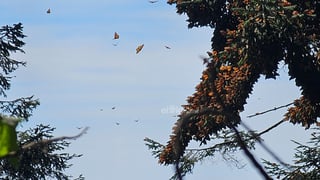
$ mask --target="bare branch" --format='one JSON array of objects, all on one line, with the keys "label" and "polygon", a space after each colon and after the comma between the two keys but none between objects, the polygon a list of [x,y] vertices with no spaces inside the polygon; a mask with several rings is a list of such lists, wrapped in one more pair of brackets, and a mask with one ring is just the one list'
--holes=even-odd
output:
[{"label": "bare branch", "polygon": [[272,109],[267,110],[262,112],[258,112],[254,114],[246,116],[248,117],[246,118],[252,118],[252,117],[260,115],[273,111],[286,107],[287,107],[294,104],[293,102],[285,105],[284,105],[276,107],[275,107]]},{"label": "bare branch", "polygon": [[266,133],[275,128],[284,122],[286,121],[283,119],[281,120],[270,127],[263,131],[258,134],[259,136]]},{"label": "bare branch", "polygon": [[[209,108],[204,108],[204,109],[185,112],[181,114],[179,120],[176,124],[176,127],[174,133],[177,137],[173,145],[173,150],[175,154],[176,158],[174,163],[177,176],[178,179],[181,180],[182,179],[182,175],[180,171],[180,158],[182,154],[185,149],[183,148],[180,137],[182,136],[181,131],[184,126],[192,121],[195,121],[191,118],[198,115],[209,114],[217,114],[225,116],[229,119],[233,119],[237,118],[237,115],[224,111],[220,111],[215,109]],[[232,143],[239,143],[240,147],[244,150],[245,155],[246,155],[261,174],[267,179],[271,179],[271,177],[266,173],[262,167],[248,149],[245,142],[253,139],[257,139],[263,134],[268,132],[274,128],[278,126],[284,122],[284,120],[282,120],[265,130],[248,138],[243,139],[240,134],[238,130],[236,129],[236,125],[231,122],[226,126],[233,130],[237,138],[234,141],[224,142],[221,144],[216,144],[215,146],[207,148],[208,151],[211,148],[215,148],[222,145],[228,145]],[[270,110],[260,113],[261,114],[291,105],[292,103],[284,106],[274,108],[273,110]],[[269,152],[271,152],[269,149],[265,149]],[[282,162],[278,157],[277,159]],[[272,153],[271,154],[277,157]]]},{"label": "bare branch", "polygon": [[245,154],[253,164],[265,178],[267,180],[272,180],[272,179],[266,172],[263,168],[257,161],[253,155],[248,149],[246,146],[246,145],[242,139],[239,132],[236,128],[237,127],[231,126],[230,128],[234,131],[238,139],[238,141],[241,147],[244,151]]},{"label": "bare branch", "polygon": [[[246,139],[243,141],[248,141],[253,139],[257,139],[259,137],[275,128],[284,122],[286,120],[280,120],[280,121],[276,123],[270,127],[264,130],[259,133],[258,133],[253,136],[251,136],[251,138]],[[215,146],[206,147],[208,148],[190,149],[191,148],[185,150],[187,151],[203,151],[217,148],[219,146],[223,146],[235,143],[238,141],[227,141],[225,142],[220,143],[213,145]]]},{"label": "bare branch", "polygon": [[[285,166],[287,166],[287,164],[282,161],[276,154],[261,141],[258,141],[258,142],[262,147],[263,148],[276,160],[281,164]],[[262,133],[266,133],[272,129],[276,127],[285,121],[283,120],[280,121],[274,125],[262,132]],[[243,122],[241,122],[242,126],[246,129],[247,129],[248,132],[254,132]],[[257,138],[257,135],[253,133],[252,134],[253,138],[255,135]]]}]

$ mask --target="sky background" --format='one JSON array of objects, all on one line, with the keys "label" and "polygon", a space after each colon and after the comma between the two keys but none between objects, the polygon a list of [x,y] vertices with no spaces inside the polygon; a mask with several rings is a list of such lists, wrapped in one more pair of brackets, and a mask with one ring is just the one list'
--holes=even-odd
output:
[{"label": "sky background", "polygon": [[[83,157],[73,160],[73,165],[66,173],[76,176],[82,174],[89,180],[104,179],[108,180],[147,179],[160,180],[169,179],[173,172],[172,167],[160,166],[145,145],[143,140],[146,136],[162,143],[167,142],[177,115],[188,96],[192,95],[204,69],[201,58],[211,48],[212,28],[187,29],[186,15],[177,15],[174,7],[161,0],[152,4],[145,0],[2,0],[0,6],[0,25],[11,25],[19,22],[23,23],[26,43],[24,47],[25,54],[18,53],[12,56],[18,60],[27,61],[27,67],[23,67],[15,72],[16,78],[12,80],[11,90],[7,92],[7,100],[33,95],[39,99],[41,104],[35,111],[29,122],[19,126],[20,131],[41,123],[56,127],[55,136],[74,135],[80,132],[79,127],[90,127],[88,133],[72,143],[66,151],[70,153],[83,154]],[[276,80],[265,80],[261,78],[255,87],[242,114],[245,122],[253,129],[261,131],[282,119],[285,109],[249,119],[245,116],[290,103],[301,95],[293,81],[286,76],[287,68],[281,64],[278,72],[282,75]],[[236,155],[246,166],[240,170],[224,161],[218,156],[195,167],[193,174],[186,176],[187,180],[206,179],[261,179],[260,175],[240,152]],[[310,132],[286,122],[263,137],[267,146],[273,150],[286,162],[291,163],[295,145],[290,140],[305,142]],[[258,146],[254,154],[259,158],[274,160]],[[139,54],[135,53],[136,46],[144,44],[144,48]],[[114,31],[120,34],[119,40],[113,40]],[[45,13],[49,7],[52,13]],[[168,45],[171,49],[163,47]]]}]

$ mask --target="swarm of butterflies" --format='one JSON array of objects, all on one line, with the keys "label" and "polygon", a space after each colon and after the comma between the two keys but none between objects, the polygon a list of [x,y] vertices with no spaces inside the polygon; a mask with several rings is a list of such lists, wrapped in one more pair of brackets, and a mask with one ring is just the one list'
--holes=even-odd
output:
[{"label": "swarm of butterflies", "polygon": [[[136,50],[136,54],[137,54],[143,49],[144,45],[145,44],[140,44],[142,45],[137,46]],[[116,32],[115,31],[113,40],[116,40],[120,38],[120,35]],[[167,49],[172,49],[168,46],[163,46]],[[118,44],[113,44],[115,46]]]},{"label": "swarm of butterflies", "polygon": [[[138,45],[136,49],[136,54],[140,53],[144,46],[144,44],[140,44],[142,45]],[[114,34],[113,40],[116,40],[120,38],[119,34],[116,32]],[[149,3],[154,3],[158,2],[158,0],[149,0]],[[49,14],[51,13],[51,9],[49,9],[51,8],[47,9],[46,13]],[[172,49],[168,46],[163,46],[167,49]],[[112,44],[115,46],[118,44]]]},{"label": "swarm of butterflies", "polygon": [[[144,45],[145,44],[143,44],[139,45],[136,49],[136,54],[137,54],[143,49]],[[120,38],[119,34],[116,32],[115,31],[113,40],[116,40]],[[115,45],[117,44],[112,44]]]}]

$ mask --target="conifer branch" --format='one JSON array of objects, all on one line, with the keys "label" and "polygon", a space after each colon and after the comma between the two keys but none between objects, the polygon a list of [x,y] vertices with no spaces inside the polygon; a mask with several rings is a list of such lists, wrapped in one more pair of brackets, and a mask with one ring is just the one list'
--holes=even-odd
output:
[{"label": "conifer branch", "polygon": [[55,142],[67,140],[75,140],[82,136],[82,135],[86,134],[89,128],[90,127],[85,127],[79,134],[72,136],[64,136],[47,139],[41,139],[43,140],[31,142],[21,146],[20,149],[19,149],[16,151],[9,152],[7,155],[2,157],[3,158],[11,157],[15,156],[22,151],[28,150],[34,148],[45,145]]}]

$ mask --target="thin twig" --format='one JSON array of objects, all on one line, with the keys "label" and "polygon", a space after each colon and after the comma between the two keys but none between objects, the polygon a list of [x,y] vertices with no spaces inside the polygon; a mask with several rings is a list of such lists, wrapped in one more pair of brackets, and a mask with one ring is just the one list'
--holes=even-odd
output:
[{"label": "thin twig", "polygon": [[[261,141],[258,141],[258,142],[262,147],[263,148],[277,161],[281,164],[285,166],[287,166],[287,164],[282,161],[276,154]],[[277,127],[279,125],[285,121],[283,120],[280,121],[274,125],[264,131],[263,132],[265,133],[272,129],[273,128]],[[246,129],[247,129],[248,132],[253,132],[250,127],[249,127],[243,122],[241,122],[242,126]],[[254,134],[253,134],[253,136],[258,136]]]},{"label": "thin twig", "polygon": [[283,119],[281,120],[270,127],[263,131],[257,134],[259,135],[259,136],[266,133],[275,128],[284,122],[285,122],[285,119]]},{"label": "thin twig", "polygon": [[[209,108],[204,108],[206,109],[196,110],[190,111],[180,115],[180,119],[177,121],[180,123],[178,123],[174,133],[175,134],[179,137],[180,136],[181,136],[180,132],[182,128],[183,127],[188,123],[193,116],[206,114],[208,113],[220,115],[224,115],[230,119],[232,119],[236,118],[236,116],[231,114],[224,111],[220,111],[215,109]],[[230,124],[229,125],[229,126],[235,133],[237,137],[237,141],[240,145],[246,155],[258,170],[265,178],[267,180],[273,179],[265,172],[265,171],[248,149],[245,144],[241,137],[239,132],[235,127],[234,125]],[[175,144],[173,148],[177,158],[175,162],[175,166],[177,175],[179,180],[182,180],[182,175],[179,168],[179,164],[181,155],[181,149],[180,145],[179,138],[177,138]],[[256,135],[249,139],[255,139],[263,134],[267,132],[281,124],[283,121],[282,119],[281,121],[272,126],[264,131]],[[279,109],[280,108],[286,107],[294,103],[290,103],[288,104],[283,106],[277,107],[271,110],[269,110],[250,116],[251,117],[262,114]],[[224,142],[227,144],[229,142]]]},{"label": "thin twig", "polygon": [[267,110],[262,112],[258,112],[254,114],[246,116],[248,117],[246,118],[252,118],[252,117],[260,115],[273,111],[286,107],[291,106],[289,105],[295,104],[293,102],[291,103],[284,105],[276,107],[275,107],[272,109]]},{"label": "thin twig", "polygon": [[[261,136],[266,133],[278,126],[284,122],[284,120],[280,120],[280,121],[276,123],[270,127],[259,133],[255,134],[256,135],[249,138],[244,140],[244,141],[248,141],[253,139],[257,139],[256,138]],[[227,141],[225,142],[221,142],[223,143],[215,144],[214,146],[206,147],[208,148],[190,149],[191,148],[185,150],[187,151],[200,151],[214,149],[219,146],[227,145],[238,142],[236,141]]]}]

